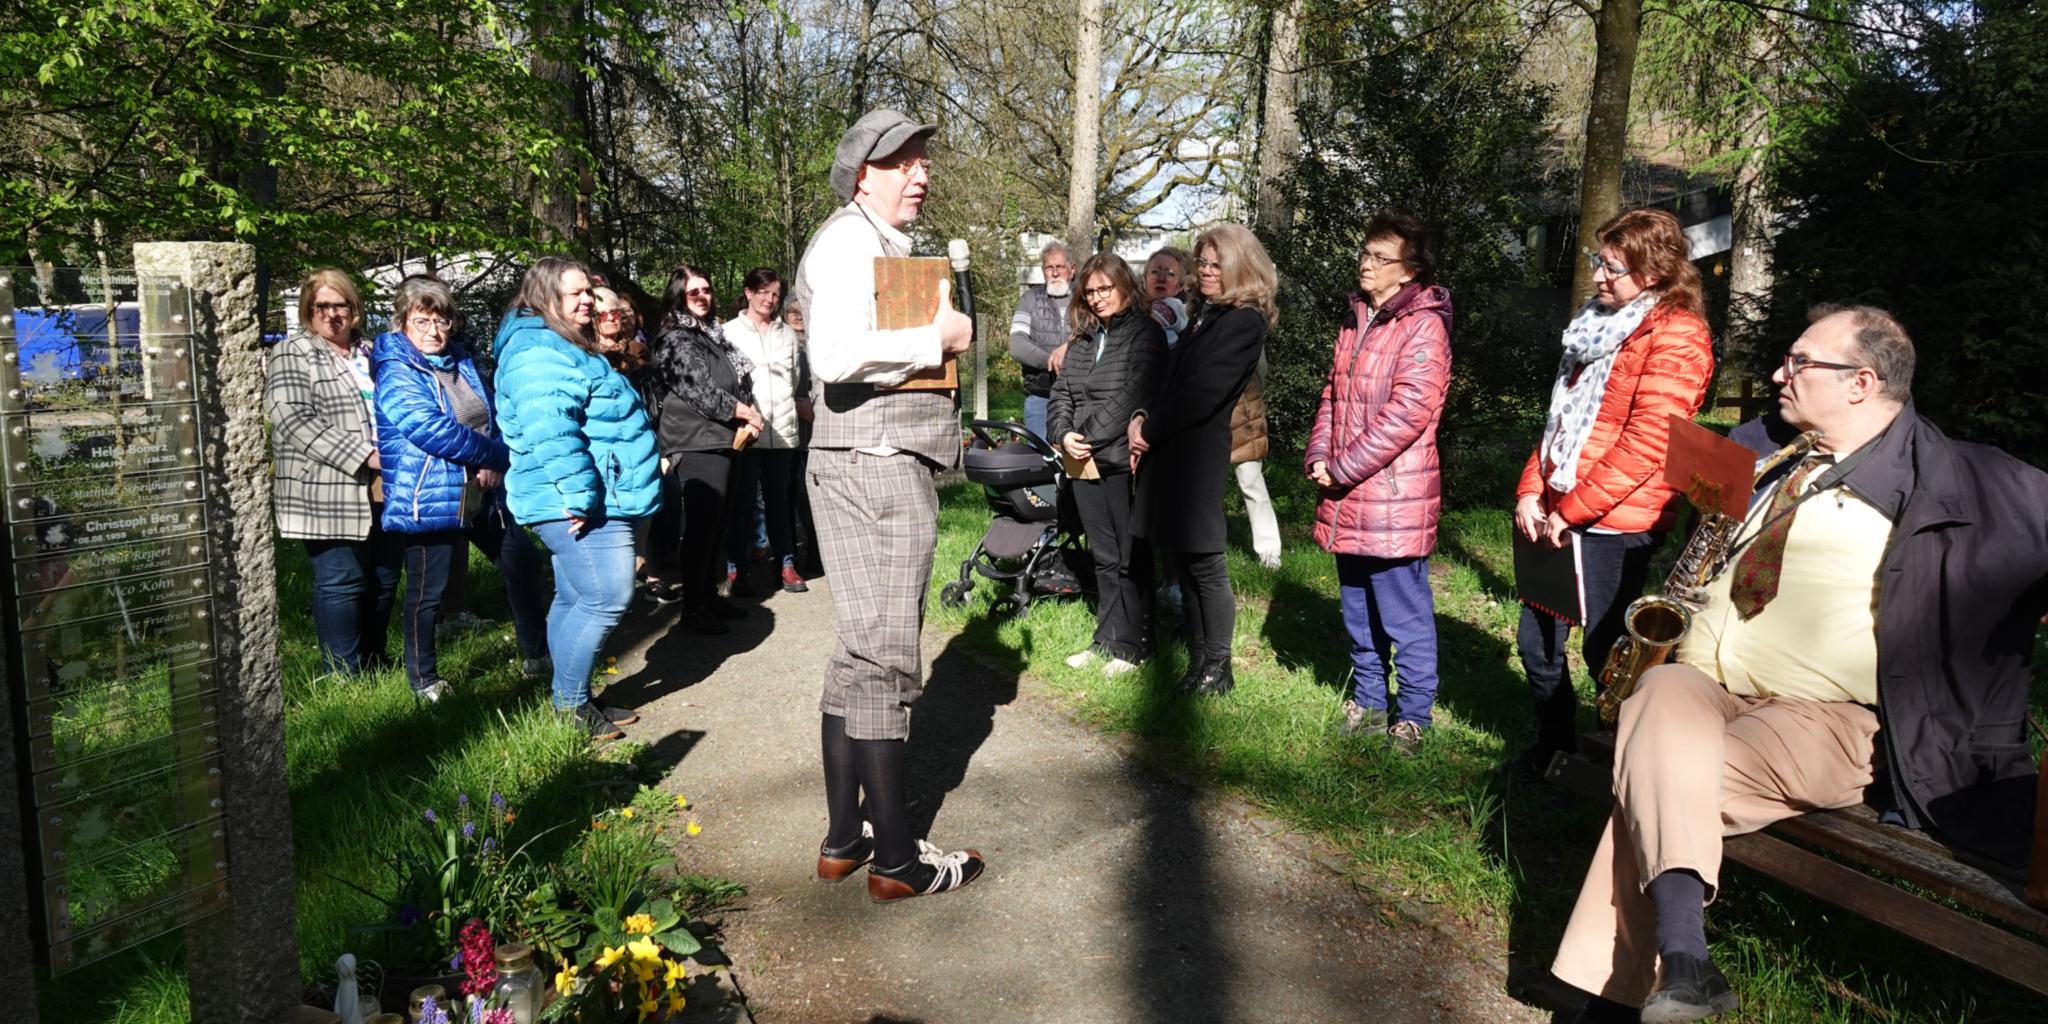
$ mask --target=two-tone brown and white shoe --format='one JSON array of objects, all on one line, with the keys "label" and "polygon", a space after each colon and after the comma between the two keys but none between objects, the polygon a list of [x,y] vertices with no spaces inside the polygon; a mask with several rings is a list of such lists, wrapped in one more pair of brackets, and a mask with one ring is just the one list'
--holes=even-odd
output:
[{"label": "two-tone brown and white shoe", "polygon": [[983,871],[985,863],[979,852],[971,849],[947,852],[924,840],[918,840],[919,854],[911,863],[900,868],[886,869],[877,864],[870,864],[868,874],[868,892],[874,902],[890,902],[919,896],[941,894],[959,889],[974,881]]},{"label": "two-tone brown and white shoe", "polygon": [[872,825],[864,821],[860,837],[843,847],[837,848],[821,844],[816,873],[819,880],[828,883],[835,883],[843,881],[872,860],[874,848]]}]

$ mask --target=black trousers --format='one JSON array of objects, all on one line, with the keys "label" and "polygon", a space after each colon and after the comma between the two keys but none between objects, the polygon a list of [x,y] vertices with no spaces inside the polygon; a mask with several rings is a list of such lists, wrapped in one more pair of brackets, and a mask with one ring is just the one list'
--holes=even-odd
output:
[{"label": "black trousers", "polygon": [[734,459],[732,451],[684,452],[669,453],[671,472],[681,504],[681,543],[676,563],[678,576],[670,581],[681,583],[685,609],[704,609],[716,600],[718,584],[724,579],[724,537],[729,508],[729,487]]},{"label": "black trousers", "polygon": [[727,529],[726,559],[736,565],[746,565],[754,537],[754,496],[758,487],[762,499],[771,551],[779,565],[795,556],[796,501],[801,485],[799,448],[766,449],[754,448],[740,453],[734,467],[731,506],[733,511]]},{"label": "black trousers", "polygon": [[[1597,534],[1579,533],[1587,622],[1582,634],[1584,664],[1596,681],[1615,642],[1623,635],[1626,606],[1644,591],[1652,559],[1662,541],[1663,533]],[[1570,624],[1526,605],[1522,609],[1517,635],[1517,647],[1533,698],[1537,729],[1536,751],[1540,764],[1556,751],[1577,750],[1577,704],[1567,654]]]},{"label": "black trousers", "polygon": [[1093,639],[1094,646],[1113,657],[1135,662],[1150,656],[1150,597],[1153,585],[1152,556],[1140,539],[1132,536],[1133,479],[1127,474],[1114,474],[1098,480],[1070,480],[1071,494],[1084,531],[1095,572],[1097,626]]},{"label": "black trousers", "polygon": [[1235,618],[1235,605],[1228,574],[1226,557],[1223,552],[1189,552],[1176,550],[1168,552],[1167,559],[1181,587],[1186,611],[1191,659],[1227,660],[1230,656]]}]

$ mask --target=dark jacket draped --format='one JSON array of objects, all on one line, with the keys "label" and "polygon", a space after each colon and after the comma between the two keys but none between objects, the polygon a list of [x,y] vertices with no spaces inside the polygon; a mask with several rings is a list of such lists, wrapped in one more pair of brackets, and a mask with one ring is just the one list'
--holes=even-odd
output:
[{"label": "dark jacket draped", "polygon": [[[1951,440],[1907,405],[1842,484],[1892,518],[1893,528],[1877,575],[1878,776],[1869,793],[1871,803],[1900,812],[1909,826],[1931,829],[1959,845],[2016,867],[2026,864],[2036,779],[2024,732],[2036,631],[2048,606],[2048,475],[1990,446]],[[1732,436],[1756,451],[1775,450],[1795,433],[1773,417],[1744,424]]]},{"label": "dark jacket draped", "polygon": [[1227,544],[1223,505],[1231,451],[1230,421],[1235,404],[1257,367],[1268,327],[1264,314],[1256,309],[1212,304],[1169,354],[1160,393],[1144,408],[1143,436],[1151,450],[1140,459],[1138,474],[1139,504],[1134,516],[1137,531],[1165,549],[1193,552],[1222,552]]}]

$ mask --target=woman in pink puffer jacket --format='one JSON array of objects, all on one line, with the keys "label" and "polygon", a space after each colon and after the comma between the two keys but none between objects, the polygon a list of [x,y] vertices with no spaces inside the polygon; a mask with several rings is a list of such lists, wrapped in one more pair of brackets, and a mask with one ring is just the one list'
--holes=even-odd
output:
[{"label": "woman in pink puffer jacket", "polygon": [[[1343,616],[1352,642],[1353,694],[1344,703],[1343,733],[1390,735],[1396,748],[1412,754],[1429,724],[1437,680],[1437,643],[1428,567],[1441,511],[1440,471],[1435,437],[1450,377],[1450,295],[1433,281],[1434,256],[1426,226],[1411,215],[1381,212],[1369,224],[1360,265],[1360,290],[1350,296],[1350,314],[1336,341],[1333,366],[1323,390],[1305,456],[1305,473],[1322,488],[1314,532],[1316,543],[1336,556]],[[1390,673],[1400,685],[1390,714],[1388,687]]]}]

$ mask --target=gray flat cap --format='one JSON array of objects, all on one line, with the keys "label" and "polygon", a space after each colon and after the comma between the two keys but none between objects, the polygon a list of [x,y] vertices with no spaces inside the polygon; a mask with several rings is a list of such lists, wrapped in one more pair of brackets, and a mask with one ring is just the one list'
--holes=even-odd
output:
[{"label": "gray flat cap", "polygon": [[837,147],[830,177],[831,188],[842,198],[851,201],[862,164],[894,154],[911,140],[932,135],[939,126],[919,123],[894,110],[878,109],[863,115],[842,137]]}]

